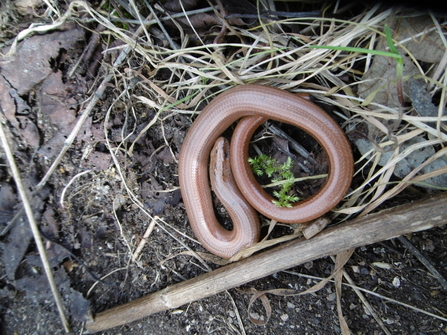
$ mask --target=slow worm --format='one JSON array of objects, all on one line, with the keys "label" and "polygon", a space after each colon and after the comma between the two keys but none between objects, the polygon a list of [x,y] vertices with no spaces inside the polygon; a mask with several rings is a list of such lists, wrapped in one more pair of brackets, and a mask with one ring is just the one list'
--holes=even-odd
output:
[{"label": "slow worm", "polygon": [[[182,145],[179,162],[179,179],[183,200],[191,226],[200,243],[209,251],[224,258],[230,258],[241,249],[258,241],[260,228],[257,214],[252,207],[264,215],[283,223],[304,223],[319,217],[336,206],[346,193],[351,183],[353,172],[353,157],[349,143],[337,123],[328,116],[321,108],[307,100],[291,93],[270,87],[258,85],[243,85],[228,90],[214,98],[203,110],[191,126]],[[329,172],[326,182],[319,192],[307,199],[296,203],[292,208],[278,208],[272,203],[272,199],[257,183],[248,163],[248,146],[254,132],[267,118],[290,124],[300,128],[315,138],[326,152],[329,160]],[[213,188],[233,220],[233,230],[229,231],[222,227],[216,218],[214,212],[208,171],[211,151],[214,145],[211,170],[213,174]],[[218,138],[230,125],[242,118],[232,136],[230,150],[231,171],[237,186],[233,184],[233,178],[225,175],[226,171],[224,159],[226,154],[225,143]],[[222,184],[223,195],[219,195]]]}]

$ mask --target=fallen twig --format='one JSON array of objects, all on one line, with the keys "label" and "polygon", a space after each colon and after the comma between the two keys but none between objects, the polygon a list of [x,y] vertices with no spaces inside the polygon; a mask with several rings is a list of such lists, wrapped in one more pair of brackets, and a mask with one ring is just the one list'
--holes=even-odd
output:
[{"label": "fallen twig", "polygon": [[132,260],[135,261],[138,259],[146,243],[148,238],[152,232],[155,226],[158,216],[154,216],[151,221],[139,244],[138,245],[137,249],[135,251],[132,256]]},{"label": "fallen twig", "polygon": [[424,230],[445,224],[447,220],[447,211],[445,211],[445,202],[447,198],[447,192],[439,195],[357,219],[326,230],[309,240],[300,239],[292,241],[273,249],[232,264],[220,268],[214,271],[174,285],[131,302],[102,312],[97,315],[94,321],[87,325],[88,330],[94,332],[104,330],[128,323],[155,313],[177,307],[201,299],[208,297],[223,291],[315,259],[339,253],[346,250],[388,239],[413,232]]}]

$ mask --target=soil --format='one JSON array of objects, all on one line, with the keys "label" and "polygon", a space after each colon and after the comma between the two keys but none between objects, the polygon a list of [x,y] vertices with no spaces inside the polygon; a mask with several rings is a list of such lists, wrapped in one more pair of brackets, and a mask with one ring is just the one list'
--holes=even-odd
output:
[{"label": "soil", "polygon": [[[171,117],[169,110],[160,114],[156,123],[145,132],[145,127],[155,118],[155,112],[136,99],[131,107],[118,98],[123,91],[112,80],[49,180],[36,194],[31,194],[62,149],[98,83],[106,74],[104,66],[95,69],[94,62],[110,63],[110,59],[100,57],[100,47],[87,59],[81,56],[92,38],[88,30],[70,22],[57,31],[33,36],[22,43],[16,65],[0,64],[0,98],[3,111],[2,121],[44,241],[48,257],[74,334],[85,334],[85,322],[97,313],[131,301],[179,282],[198,276],[206,271],[192,256],[184,253],[183,243],[195,251],[207,251],[191,238],[194,234],[189,225],[178,186],[177,161],[183,140],[192,120],[188,114]],[[316,260],[208,298],[100,333],[113,334],[341,334],[334,284],[330,283],[317,293],[286,297],[268,295],[273,314],[264,326],[254,324],[249,317],[266,321],[266,313],[260,301],[256,301],[251,311],[247,310],[250,297],[247,289],[265,290],[285,288],[303,291],[333,273],[334,263],[330,257]],[[0,264],[0,334],[64,334],[63,328],[26,217],[20,213],[21,202],[2,147],[0,154]],[[443,320],[365,293],[366,298],[391,334],[447,334],[447,291],[397,238],[357,249],[345,268],[356,286],[440,316]],[[447,279],[447,226],[405,236],[440,273]],[[341,298],[343,313],[353,334],[384,334],[383,330],[353,290],[345,285]],[[163,219],[155,227],[138,259],[132,262],[131,256],[141,241],[149,224],[148,216],[131,200],[127,188],[136,194],[146,210]],[[143,80],[135,75],[125,93],[135,97],[147,96]],[[400,194],[385,206],[391,207],[422,197],[422,192]],[[320,163],[326,161],[313,141],[305,136],[302,140]],[[308,184],[301,192],[313,193],[320,185]],[[274,234],[292,233],[291,228],[279,227]],[[279,151],[270,141],[264,150]],[[28,24],[24,19],[16,25],[23,30]],[[81,58],[73,75],[68,73]],[[22,68],[27,68],[27,75],[22,75]],[[47,47],[36,51],[39,44]]]}]

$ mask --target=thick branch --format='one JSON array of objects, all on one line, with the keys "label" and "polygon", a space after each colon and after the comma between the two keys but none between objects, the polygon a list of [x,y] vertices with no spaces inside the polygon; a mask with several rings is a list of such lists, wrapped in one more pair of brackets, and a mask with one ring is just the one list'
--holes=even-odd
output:
[{"label": "thick branch", "polygon": [[349,249],[389,239],[398,236],[442,225],[447,222],[447,192],[440,195],[383,211],[336,226],[325,230],[310,240],[295,240],[270,250],[177,284],[169,286],[164,289],[123,305],[99,313],[93,322],[87,325],[87,329],[93,332],[104,330],[131,322],[158,312],[178,307],[185,304],[214,295],[220,292],[295,266],[323,257],[336,254]]}]

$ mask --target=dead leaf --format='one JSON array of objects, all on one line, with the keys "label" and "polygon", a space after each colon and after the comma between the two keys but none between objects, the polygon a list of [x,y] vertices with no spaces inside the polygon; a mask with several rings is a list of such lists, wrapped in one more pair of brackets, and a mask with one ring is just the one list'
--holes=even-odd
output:
[{"label": "dead leaf", "polygon": [[165,165],[170,164],[174,164],[175,162],[175,160],[170,149],[167,147],[166,147],[160,151],[157,155],[157,158],[161,160],[162,160]]},{"label": "dead leaf", "polygon": [[[39,149],[38,154],[48,159],[52,159],[59,153],[63,146],[67,136],[70,134],[77,121],[76,113],[77,103],[75,100],[68,97],[67,86],[63,83],[61,71],[58,71],[48,76],[44,81],[39,92],[39,96],[41,103],[41,110],[39,123],[45,125],[42,130],[48,131],[44,134],[45,138],[45,144]],[[88,118],[82,127],[77,137],[77,141],[83,141],[90,142],[92,137],[91,124],[91,118]],[[54,131],[50,134],[48,130]]]},{"label": "dead leaf", "polygon": [[91,320],[92,318],[90,311],[90,302],[86,299],[85,299],[81,293],[77,291],[72,288],[71,287],[69,293],[65,296],[65,300],[69,301],[68,305],[70,310],[70,316],[77,322],[85,322]]},{"label": "dead leaf", "polygon": [[16,194],[12,185],[6,182],[2,182],[1,184],[0,182],[0,213],[2,213],[2,220],[0,220],[0,223],[3,222],[3,215],[5,215],[5,213],[12,213],[17,202],[17,194]]},{"label": "dead leaf", "polygon": [[16,271],[24,256],[28,248],[28,246],[33,236],[27,220],[20,220],[11,230],[8,237],[8,241],[5,243],[3,257],[3,262],[6,274],[9,280],[14,280]]},{"label": "dead leaf", "polygon": [[[398,99],[396,61],[394,58],[382,56],[375,56],[372,64],[368,71],[364,74],[362,82],[359,86],[358,95],[368,101],[368,103],[373,102],[390,107],[400,107],[400,103]],[[418,70],[409,57],[403,55],[404,69],[404,76],[413,76],[417,74]],[[382,41],[377,49],[380,50],[385,50],[385,43]],[[408,92],[408,87],[407,82],[404,82],[404,92]],[[405,98],[408,95],[404,94]]]},{"label": "dead leaf", "polygon": [[85,168],[91,169],[97,171],[102,171],[108,169],[112,164],[112,159],[110,154],[97,151],[93,151],[87,158],[83,166]]},{"label": "dead leaf", "polygon": [[[54,244],[50,244],[50,247],[46,249],[47,258],[51,267],[55,268],[71,255],[70,251],[61,246],[57,245],[53,243]],[[42,268],[42,262],[40,257],[37,253],[33,253],[26,256],[27,263],[33,266]]]},{"label": "dead leaf", "polygon": [[0,75],[0,104],[1,110],[4,114],[7,120],[11,123],[13,127],[17,129],[19,128],[19,124],[15,117],[16,110],[14,100],[11,96],[10,91],[12,89],[3,76]]},{"label": "dead leaf", "polygon": [[[73,26],[74,28],[66,31],[34,36],[20,43],[17,48],[17,52],[12,57],[0,57],[0,72],[17,92],[22,96],[27,93],[53,72],[51,65],[51,59],[58,58],[61,48],[67,51],[73,48],[77,41],[84,38],[84,30]],[[6,54],[10,49],[6,48],[1,53]]]},{"label": "dead leaf", "polygon": [[157,192],[163,190],[163,186],[158,183],[156,179],[152,178],[150,180],[142,182],[140,186],[140,194],[145,203],[147,207],[151,209],[153,215],[159,215],[166,209],[167,205],[173,206],[177,206],[181,199],[181,195],[180,190],[176,190],[171,192]]},{"label": "dead leaf", "polygon": [[394,32],[393,38],[398,41],[403,41],[410,38],[410,41],[403,44],[417,60],[429,63],[435,63],[439,61],[444,54],[445,50],[443,42],[439,34],[436,30],[429,32],[427,31],[435,26],[433,20],[429,15],[423,15],[419,16],[408,16],[398,20],[394,20],[390,27]]},{"label": "dead leaf", "polygon": [[[393,173],[399,178],[402,179],[411,173],[415,167],[419,166],[436,153],[434,146],[427,146],[417,149],[415,149],[404,158],[397,162]],[[447,176],[443,174],[438,176],[432,177],[425,180],[423,184],[418,185],[428,189],[439,187],[446,187],[447,183]],[[447,163],[444,159],[440,158],[422,168],[421,172],[425,174],[436,170],[445,167]],[[362,155],[370,151],[373,147],[372,143],[367,139],[358,138],[355,143]],[[426,139],[422,137],[414,137],[401,145],[399,151],[402,152],[409,149],[413,146],[426,141]],[[382,167],[391,160],[394,154],[394,151],[388,151],[381,154],[381,158],[378,164]]]},{"label": "dead leaf", "polygon": [[181,5],[179,0],[168,0],[164,5],[164,7],[168,10],[177,12],[181,12],[184,8],[186,10],[190,10],[195,8],[198,2],[198,0],[183,0]]},{"label": "dead leaf", "polygon": [[[202,34],[206,32],[214,26],[220,27],[223,25],[221,18],[213,13],[199,13],[194,15],[190,15],[187,17],[179,17],[174,20],[183,28],[190,31],[192,26],[197,31]],[[237,14],[244,13],[257,14],[257,8],[247,0],[228,0],[222,2],[225,9],[225,13],[220,13],[227,16],[232,14],[235,15],[226,20],[229,24],[237,26],[246,25],[247,23],[237,16]],[[181,13],[185,10],[197,9],[201,8],[201,2],[194,0],[181,1],[177,0],[169,0],[163,6],[172,14],[177,13]],[[175,23],[168,21],[165,23],[172,28],[177,29]]]},{"label": "dead leaf", "polygon": [[45,223],[45,225],[41,225],[41,231],[47,236],[53,237],[57,237],[59,234],[59,227],[62,222],[60,220],[56,220],[55,217],[56,214],[52,207],[48,206],[45,210],[43,214],[42,223]]},{"label": "dead leaf", "polygon": [[20,114],[29,114],[30,108],[22,98],[18,94],[16,90],[12,88],[2,75],[0,75],[0,109],[4,114],[6,118],[10,123],[12,127],[16,129],[15,135],[20,136],[21,140],[31,148],[34,149],[39,145],[40,136],[37,128],[35,125],[28,117]]},{"label": "dead leaf", "polygon": [[37,13],[35,9],[40,6],[44,3],[43,0],[14,0],[14,5],[18,12],[22,15],[33,15],[33,17]]},{"label": "dead leaf", "polygon": [[63,134],[59,133],[57,134],[51,138],[51,140],[44,144],[38,151],[39,156],[40,156],[47,160],[50,160],[54,158],[60,152],[64,145],[64,142],[66,138]]},{"label": "dead leaf", "polygon": [[[439,62],[445,51],[441,39],[436,31],[426,33],[427,29],[433,27],[433,20],[428,16],[412,16],[395,20],[389,23],[393,38],[398,41],[411,40],[403,44],[416,59],[424,62],[433,63]],[[378,56],[374,56],[373,62],[368,71],[364,74],[362,82],[359,86],[358,95],[369,102],[382,104],[391,107],[400,107],[396,82],[397,78],[396,69],[396,60],[390,57]],[[410,57],[406,56],[406,52],[397,46],[398,50],[403,57],[404,65],[403,77],[411,77],[419,73],[418,69],[414,64]],[[383,36],[379,41],[376,50],[388,51],[386,41]],[[404,95],[408,100],[409,92],[409,87],[408,82],[404,82]]]},{"label": "dead leaf", "polygon": [[[75,321],[80,322],[86,321],[91,318],[90,311],[90,304],[88,300],[83,297],[81,293],[70,287],[70,280],[65,271],[64,268],[60,268],[53,272],[55,280],[59,290],[64,292],[63,296],[66,301],[65,305],[70,307],[70,315]],[[43,304],[47,305],[49,301],[54,301],[48,281],[45,275],[41,274],[33,276],[23,277],[15,282],[16,287],[18,290],[26,292],[26,297],[30,300],[37,304]]]},{"label": "dead leaf", "polygon": [[20,125],[20,132],[19,132],[21,136],[23,141],[31,148],[35,150],[37,149],[40,144],[40,135],[37,127],[34,122],[31,121],[28,117],[22,116],[17,116],[17,120],[19,121]]},{"label": "dead leaf", "polygon": [[67,102],[67,93],[65,89],[65,86],[62,80],[62,73],[59,71],[53,73],[46,78],[43,83],[39,93],[41,101],[41,112],[44,118],[47,116],[52,125],[57,128],[63,134],[68,135],[71,131],[73,124],[76,119],[75,110],[71,107],[77,103],[73,100]]}]

